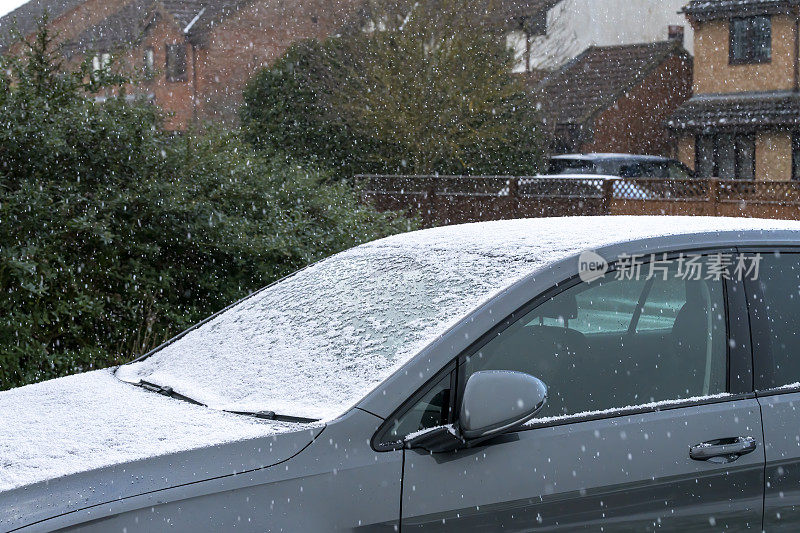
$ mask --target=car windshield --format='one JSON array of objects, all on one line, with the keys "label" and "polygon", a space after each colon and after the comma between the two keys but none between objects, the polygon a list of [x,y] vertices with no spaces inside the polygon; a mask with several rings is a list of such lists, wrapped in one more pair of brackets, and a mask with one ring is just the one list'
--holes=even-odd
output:
[{"label": "car windshield", "polygon": [[125,381],[170,387],[173,391],[214,408],[235,411],[271,411],[287,416],[327,419],[337,417],[487,296],[530,269],[530,265],[519,259],[502,259],[481,254],[461,253],[445,260],[430,251],[391,245],[391,238],[335,255],[257,293],[144,360],[120,367],[116,376]]}]

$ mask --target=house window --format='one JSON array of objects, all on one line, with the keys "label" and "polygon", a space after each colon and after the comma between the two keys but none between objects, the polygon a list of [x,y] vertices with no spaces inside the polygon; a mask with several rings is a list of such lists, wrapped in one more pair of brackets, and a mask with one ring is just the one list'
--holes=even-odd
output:
[{"label": "house window", "polygon": [[145,49],[143,56],[143,68],[145,75],[150,76],[154,73],[154,52],[153,48],[149,47]]},{"label": "house window", "polygon": [[792,136],[792,180],[796,180],[800,181],[800,132],[795,132]]},{"label": "house window", "polygon": [[769,62],[771,58],[771,18],[767,15],[742,18],[732,18],[730,24],[730,44],[729,63],[734,64],[743,64]]},{"label": "house window", "polygon": [[722,133],[711,135],[699,135],[696,139],[696,172],[698,177],[711,177],[753,179],[755,175],[755,137],[751,134]]},{"label": "house window", "polygon": [[167,80],[172,82],[181,81],[186,81],[186,50],[184,44],[168,44],[166,47],[166,72]]},{"label": "house window", "polygon": [[106,72],[109,66],[111,61],[111,57],[110,53],[101,53],[93,56],[92,61],[92,69],[93,77],[95,80],[99,79],[101,73]]}]

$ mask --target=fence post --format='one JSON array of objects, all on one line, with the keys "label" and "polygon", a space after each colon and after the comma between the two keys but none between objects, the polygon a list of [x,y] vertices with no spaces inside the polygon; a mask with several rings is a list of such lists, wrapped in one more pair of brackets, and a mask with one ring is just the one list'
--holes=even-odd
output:
[{"label": "fence post", "polygon": [[513,176],[508,179],[508,203],[507,201],[508,217],[511,218],[516,218],[515,215],[519,209],[518,198],[518,188],[519,186],[517,177]]},{"label": "fence post", "polygon": [[602,185],[602,214],[611,214],[611,209],[613,198],[613,187],[614,179],[604,178]]},{"label": "fence post", "polygon": [[710,211],[709,215],[716,216],[718,213],[719,191],[719,179],[715,177],[708,180],[708,199]]},{"label": "fence post", "polygon": [[425,216],[423,216],[423,221],[427,226],[431,226],[438,217],[435,216],[436,186],[433,178],[428,178],[429,182],[426,189],[427,220],[425,220]]}]

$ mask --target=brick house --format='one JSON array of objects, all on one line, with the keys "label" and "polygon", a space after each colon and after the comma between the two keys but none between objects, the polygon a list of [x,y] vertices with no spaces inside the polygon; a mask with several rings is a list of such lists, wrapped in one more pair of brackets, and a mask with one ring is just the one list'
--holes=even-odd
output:
[{"label": "brick house", "polygon": [[[280,2],[229,0],[89,0],[75,4],[69,1],[47,5],[51,15],[50,25],[57,33],[67,58],[77,61],[92,53],[94,68],[102,68],[112,54],[119,62],[145,75],[129,92],[148,97],[169,114],[167,129],[182,130],[197,119],[224,123],[235,123],[243,86],[256,69],[276,61],[293,41],[308,38],[324,38],[340,27],[357,1],[285,0]],[[22,33],[33,31],[38,16],[28,16]],[[14,16],[21,27],[19,13],[12,12],[0,26],[7,28]],[[42,9],[28,9],[34,14]]]},{"label": "brick house", "polygon": [[[44,10],[50,13],[50,26],[55,31],[67,57],[76,62],[91,53],[94,67],[102,68],[111,57],[144,75],[128,92],[149,98],[169,114],[167,129],[183,130],[196,121],[211,121],[224,124],[236,123],[243,87],[257,69],[272,64],[295,41],[308,38],[325,38],[361,16],[364,0],[280,0],[32,0],[0,20],[0,53],[15,53],[9,46],[8,31],[14,22],[23,35],[30,36]],[[513,28],[528,27],[554,0],[505,0],[495,5],[493,23],[506,24]]]},{"label": "brick house", "polygon": [[673,141],[664,123],[680,105],[691,96],[692,60],[678,39],[653,43],[616,46],[591,47],[558,70],[543,79],[534,90],[539,93],[545,125],[553,139],[552,151],[556,153],[583,152],[618,152],[657,155],[672,155]]},{"label": "brick house", "polygon": [[798,56],[800,49],[800,0],[694,0],[683,11],[695,30],[695,49],[694,96],[676,111],[667,124],[677,135],[679,157],[702,177],[711,176],[778,181],[800,180],[800,74]]}]

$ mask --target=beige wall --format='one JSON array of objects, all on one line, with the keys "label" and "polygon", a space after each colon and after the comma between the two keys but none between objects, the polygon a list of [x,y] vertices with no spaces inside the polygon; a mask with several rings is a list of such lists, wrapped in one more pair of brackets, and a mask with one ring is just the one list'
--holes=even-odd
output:
[{"label": "beige wall", "polygon": [[791,147],[791,134],[787,132],[759,132],[756,137],[756,180],[763,181],[791,181],[791,160],[792,152]]},{"label": "beige wall", "polygon": [[690,168],[694,170],[695,166],[695,139],[694,135],[686,135],[678,138],[677,147],[677,158],[679,160]]},{"label": "beige wall", "polygon": [[795,37],[795,22],[792,16],[776,15],[772,17],[772,58],[770,63],[743,65],[729,65],[729,19],[723,19],[697,24],[695,28],[695,38],[694,89],[695,93],[724,93],[742,91],[790,90],[794,87]]}]

